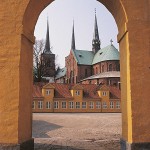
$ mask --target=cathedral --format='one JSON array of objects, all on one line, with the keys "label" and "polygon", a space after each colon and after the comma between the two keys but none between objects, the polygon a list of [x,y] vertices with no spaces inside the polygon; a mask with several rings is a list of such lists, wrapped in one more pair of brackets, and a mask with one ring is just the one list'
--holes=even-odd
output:
[{"label": "cathedral", "polygon": [[49,27],[48,20],[47,21],[47,29],[46,38],[45,47],[43,53],[41,55],[41,68],[42,68],[41,70],[42,78],[46,80],[46,81],[53,82],[54,82],[55,72],[55,54],[52,53],[50,45],[49,31]]},{"label": "cathedral", "polygon": [[69,54],[65,59],[65,68],[59,70],[56,76],[55,81],[58,83],[71,83],[76,84],[74,83],[91,84],[102,84],[111,85],[115,86],[120,87],[120,59],[119,52],[114,46],[112,43],[112,39],[110,45],[109,45],[103,48],[101,48],[101,42],[99,38],[99,35],[96,12],[95,14],[95,18],[94,31],[92,43],[92,50],[90,51],[84,50],[80,50],[76,49],[75,41],[74,24],[73,25],[72,34],[72,38],[71,49]]},{"label": "cathedral", "polygon": [[92,51],[76,49],[75,39],[74,24],[73,25],[72,32],[71,49],[69,55],[65,59],[65,68],[59,68],[55,72],[55,55],[51,51],[49,39],[49,27],[47,22],[47,28],[46,41],[45,48],[41,56],[43,71],[44,78],[51,83],[42,82],[34,83],[33,86],[33,92],[32,111],[35,112],[100,112],[121,112],[120,84],[120,67],[119,52],[114,46],[111,39],[111,44],[101,49],[101,42],[99,38],[98,26],[97,21],[96,12],[95,14],[95,18],[94,33],[92,43]]},{"label": "cathedral", "polygon": [[103,84],[120,87],[120,60],[119,51],[114,47],[112,39],[109,45],[103,48],[101,48],[101,41],[100,41],[98,28],[97,19],[96,13],[95,13],[94,34],[93,33],[92,45],[92,49],[91,51],[87,50],[82,50],[76,49],[75,39],[74,22],[73,25],[72,32],[71,49],[69,54],[65,59],[65,67],[61,69],[59,67],[56,73],[55,66],[55,55],[51,51],[49,35],[49,25],[47,20],[47,30],[45,47],[43,52],[41,55],[41,63],[43,79],[50,82],[63,83],[74,84],[78,83],[85,84],[95,84],[99,85]]}]

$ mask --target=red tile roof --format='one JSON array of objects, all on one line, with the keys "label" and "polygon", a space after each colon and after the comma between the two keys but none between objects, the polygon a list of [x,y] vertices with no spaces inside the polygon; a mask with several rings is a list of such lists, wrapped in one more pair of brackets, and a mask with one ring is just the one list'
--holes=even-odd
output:
[{"label": "red tile roof", "polygon": [[52,84],[55,88],[54,97],[57,98],[72,98],[71,92],[70,91],[70,87],[71,85],[70,84],[66,84],[52,83]]},{"label": "red tile roof", "polygon": [[38,85],[33,85],[33,98],[44,98],[42,95],[42,88]]},{"label": "red tile roof", "polygon": [[[71,92],[70,91],[74,86],[74,84],[64,84],[54,83],[52,84],[55,88],[55,98],[72,98]],[[97,93],[97,85],[87,84],[80,84],[81,87],[83,87],[83,98],[99,98],[98,94]]]},{"label": "red tile roof", "polygon": [[[54,98],[66,98],[68,99],[73,98],[70,91],[75,84],[70,84],[54,83],[50,83],[55,87],[54,92],[55,90],[54,94]],[[81,84],[79,85],[83,87],[83,98],[94,99],[100,98],[99,97],[97,91],[99,88],[100,90],[100,86],[93,84]],[[42,93],[42,87],[47,83],[35,83],[35,85],[33,87],[33,97],[36,98],[43,98]],[[120,91],[119,89],[115,87],[109,86],[110,94],[110,98],[113,99],[120,99]]]},{"label": "red tile roof", "polygon": [[94,84],[84,84],[80,85],[82,86],[84,90],[83,91],[83,97],[86,98],[100,98],[97,92],[98,86]]},{"label": "red tile roof", "polygon": [[113,86],[109,86],[110,94],[110,99],[121,99],[121,92],[118,88]]}]

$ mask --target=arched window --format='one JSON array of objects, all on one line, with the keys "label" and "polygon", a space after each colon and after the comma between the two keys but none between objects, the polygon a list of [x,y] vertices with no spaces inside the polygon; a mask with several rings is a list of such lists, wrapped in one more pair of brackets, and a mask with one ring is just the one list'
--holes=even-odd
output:
[{"label": "arched window", "polygon": [[104,65],[102,65],[102,72],[104,72]]},{"label": "arched window", "polygon": [[110,63],[109,68],[109,69],[107,70],[112,71],[112,63],[111,65]]},{"label": "arched window", "polygon": [[117,67],[117,71],[120,71],[120,64],[118,64]]},{"label": "arched window", "polygon": [[96,74],[98,74],[98,70],[96,66]]}]

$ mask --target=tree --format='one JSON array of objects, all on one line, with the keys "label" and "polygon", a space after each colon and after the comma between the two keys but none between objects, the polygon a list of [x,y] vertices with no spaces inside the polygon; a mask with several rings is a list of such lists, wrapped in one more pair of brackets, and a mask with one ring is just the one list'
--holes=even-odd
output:
[{"label": "tree", "polygon": [[43,70],[41,63],[41,54],[42,54],[44,50],[45,42],[44,40],[36,40],[33,48],[33,77],[35,82],[40,82],[42,79],[42,75],[43,77],[42,72],[42,68]]},{"label": "tree", "polygon": [[[41,77],[44,77],[45,73],[45,69],[44,71],[45,66],[42,65],[41,55],[43,52],[45,48],[45,40],[36,40],[33,48],[33,76],[34,82],[40,82],[44,79]],[[57,70],[57,68],[59,68],[58,59],[57,61],[58,56],[56,56],[55,59],[55,70]],[[52,47],[50,48],[51,50],[52,52]],[[55,73],[56,74],[58,72],[55,72]]]}]

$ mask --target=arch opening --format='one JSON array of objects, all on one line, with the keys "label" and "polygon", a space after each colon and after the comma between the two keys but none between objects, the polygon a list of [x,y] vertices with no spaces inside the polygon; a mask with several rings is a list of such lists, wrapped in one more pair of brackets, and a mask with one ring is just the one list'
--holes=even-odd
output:
[{"label": "arch opening", "polygon": [[[31,23],[27,29],[31,32],[33,33],[33,29],[35,28],[36,21],[38,17],[37,15],[37,17],[33,16],[36,17],[32,20],[34,20],[34,24],[32,21],[33,24],[31,28]],[[39,14],[44,10],[42,9],[37,13]],[[50,3],[51,5],[51,2],[47,2],[49,3],[45,3],[49,5]],[[24,25],[26,21],[24,19],[23,23],[24,21]],[[120,24],[118,25],[117,23],[118,27],[119,27],[119,26],[121,23],[119,21]],[[113,106],[110,106],[113,107],[114,103],[113,105],[112,104],[111,102],[111,105]],[[124,18],[126,17],[121,17]],[[45,4],[44,6],[46,6]],[[114,13],[114,15],[115,15],[115,14]],[[29,28],[30,28],[30,29],[29,30]],[[97,72],[97,71],[96,70],[96,72]],[[106,104],[105,103],[105,105],[106,105]]]}]

